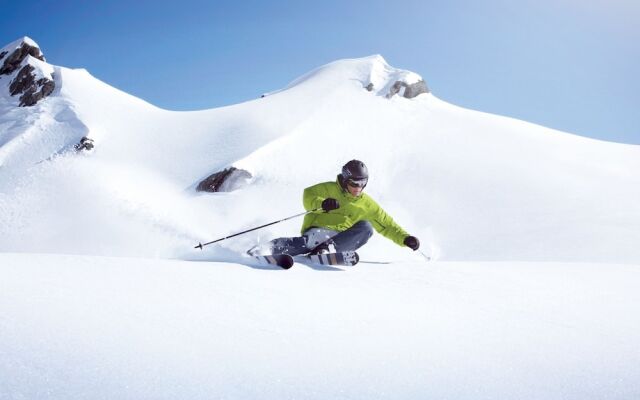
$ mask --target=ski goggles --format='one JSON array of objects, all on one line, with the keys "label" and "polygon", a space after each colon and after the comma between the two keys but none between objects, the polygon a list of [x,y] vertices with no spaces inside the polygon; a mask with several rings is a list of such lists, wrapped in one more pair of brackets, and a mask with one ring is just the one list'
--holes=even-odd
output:
[{"label": "ski goggles", "polygon": [[363,188],[367,185],[368,179],[364,178],[366,179],[347,179],[347,185],[357,188]]}]

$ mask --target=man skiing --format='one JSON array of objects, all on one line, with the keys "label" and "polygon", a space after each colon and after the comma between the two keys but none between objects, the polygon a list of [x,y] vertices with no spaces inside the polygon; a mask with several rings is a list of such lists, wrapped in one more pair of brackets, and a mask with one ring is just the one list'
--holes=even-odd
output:
[{"label": "man skiing", "polygon": [[287,254],[293,256],[303,254],[318,254],[354,251],[366,244],[374,230],[401,246],[406,246],[415,251],[419,248],[419,240],[405,231],[369,196],[363,192],[369,179],[368,169],[362,161],[352,160],[344,165],[336,181],[320,183],[305,189],[303,195],[303,206],[308,211],[321,209],[321,211],[310,212],[305,216],[301,230],[302,236],[298,237],[274,239],[269,243],[271,254]]}]

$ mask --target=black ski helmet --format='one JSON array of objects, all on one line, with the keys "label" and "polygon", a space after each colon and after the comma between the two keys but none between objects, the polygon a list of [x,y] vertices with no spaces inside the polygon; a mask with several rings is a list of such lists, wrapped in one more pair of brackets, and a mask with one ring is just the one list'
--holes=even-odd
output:
[{"label": "black ski helmet", "polygon": [[351,160],[342,167],[342,171],[338,178],[340,183],[342,187],[346,189],[346,185],[349,180],[360,183],[362,184],[362,188],[366,186],[369,176],[367,167],[362,161],[356,160]]}]

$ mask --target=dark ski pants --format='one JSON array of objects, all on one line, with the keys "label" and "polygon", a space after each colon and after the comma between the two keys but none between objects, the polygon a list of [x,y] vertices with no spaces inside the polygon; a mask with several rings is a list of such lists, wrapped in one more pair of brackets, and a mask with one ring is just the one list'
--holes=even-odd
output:
[{"label": "dark ski pants", "polygon": [[279,238],[270,241],[272,254],[288,254],[294,256],[311,252],[314,248],[323,243],[332,240],[337,252],[354,251],[366,244],[373,233],[373,226],[367,221],[359,221],[350,228],[341,232],[320,228],[311,228],[304,233],[301,237]]}]

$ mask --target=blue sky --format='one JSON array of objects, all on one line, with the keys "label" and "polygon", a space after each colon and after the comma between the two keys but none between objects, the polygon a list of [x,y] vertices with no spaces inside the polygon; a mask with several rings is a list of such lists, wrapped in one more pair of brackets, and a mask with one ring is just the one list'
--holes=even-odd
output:
[{"label": "blue sky", "polygon": [[0,1],[0,37],[3,45],[25,35],[37,41],[51,64],[88,69],[94,76],[118,88],[166,109],[191,110],[217,107],[254,99],[264,92],[278,89],[309,70],[337,59],[382,54],[391,65],[421,74],[435,95],[448,102],[468,108],[518,118],[568,132],[610,141],[640,144],[640,2],[635,0],[473,1],[217,1],[184,1],[167,3],[160,1]]}]

